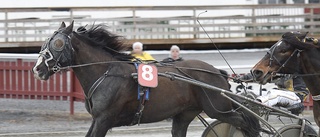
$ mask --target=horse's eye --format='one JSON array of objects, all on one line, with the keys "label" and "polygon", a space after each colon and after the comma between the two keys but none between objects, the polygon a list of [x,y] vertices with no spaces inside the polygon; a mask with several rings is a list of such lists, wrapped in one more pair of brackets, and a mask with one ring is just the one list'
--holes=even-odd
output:
[{"label": "horse's eye", "polygon": [[58,48],[62,48],[64,45],[63,41],[61,39],[57,39],[54,43],[54,45]]},{"label": "horse's eye", "polygon": [[53,42],[53,46],[52,47],[55,51],[59,51],[63,50],[63,48],[65,44],[64,45],[64,40],[63,40],[59,38],[57,40],[56,38]]},{"label": "horse's eye", "polygon": [[280,52],[282,53],[286,53],[287,51],[283,49],[281,49]]}]

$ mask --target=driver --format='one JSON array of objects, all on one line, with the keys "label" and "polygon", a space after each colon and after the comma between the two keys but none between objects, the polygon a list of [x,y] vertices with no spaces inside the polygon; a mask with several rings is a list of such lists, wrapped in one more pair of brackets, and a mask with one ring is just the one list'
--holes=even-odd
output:
[{"label": "driver", "polygon": [[144,51],[143,50],[143,44],[140,42],[135,42],[134,44],[133,42],[132,48],[131,55],[135,57],[136,59],[133,60],[140,59],[142,61],[154,61],[155,59],[148,53]]},{"label": "driver", "polygon": [[[288,76],[282,77],[278,79],[275,83],[276,84],[278,88],[276,89],[269,90],[266,95],[260,96],[256,98],[256,100],[268,106],[279,106],[284,107],[290,111],[294,114],[299,115],[304,109],[303,102],[304,96],[307,94],[302,94],[301,91],[296,92],[292,92],[292,84],[294,79],[291,79],[289,75]],[[252,75],[249,73],[239,78],[242,81],[246,81],[244,82],[252,81]]]}]

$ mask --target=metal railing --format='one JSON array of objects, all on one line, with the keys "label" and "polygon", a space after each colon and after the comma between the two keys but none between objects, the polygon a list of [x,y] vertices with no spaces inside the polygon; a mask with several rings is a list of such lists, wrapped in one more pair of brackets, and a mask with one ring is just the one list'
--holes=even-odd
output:
[{"label": "metal railing", "polygon": [[[207,39],[206,35],[198,23],[197,20],[201,23],[204,28],[212,38],[236,38],[268,36],[273,36],[282,34],[288,31],[308,31],[313,34],[320,34],[320,14],[319,10],[320,4],[284,4],[282,5],[242,5],[208,6],[181,6],[177,7],[171,6],[155,6],[151,7],[147,6],[135,7],[77,7],[27,8],[0,8],[0,15],[3,14],[3,19],[0,18],[0,42],[32,42],[43,41],[57,29],[62,21],[70,22],[71,20],[75,20],[75,27],[103,23],[109,26],[110,31],[124,36],[128,39],[172,40],[175,39]],[[199,16],[198,15],[204,11],[209,11]]]}]

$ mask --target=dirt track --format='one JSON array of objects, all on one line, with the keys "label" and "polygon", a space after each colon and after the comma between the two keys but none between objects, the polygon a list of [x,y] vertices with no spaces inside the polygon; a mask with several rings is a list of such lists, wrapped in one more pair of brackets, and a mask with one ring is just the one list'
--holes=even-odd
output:
[{"label": "dirt track", "polygon": [[[65,136],[69,137],[74,136],[84,136],[86,133],[91,123],[91,118],[89,114],[85,111],[83,103],[79,102],[75,103],[75,115],[69,115],[69,101],[52,101],[30,100],[2,99],[0,99],[1,108],[0,109],[0,136],[11,137],[21,136],[28,137],[40,137],[44,136],[51,137]],[[114,137],[122,137],[127,135],[130,136],[133,134],[137,134],[140,136],[150,136],[150,133],[154,134],[154,137],[158,137],[170,135],[171,126],[171,122],[167,121],[164,121],[153,124],[143,124],[139,126],[125,127],[115,128],[107,135]],[[204,128],[202,124],[198,121],[195,121],[190,127],[190,131],[192,131],[191,136],[200,136]]]},{"label": "dirt track", "polygon": [[89,114],[85,112],[83,103],[79,102],[75,103],[75,108],[77,113],[73,116],[69,115],[69,101],[52,101],[30,100],[3,99],[0,99],[0,105],[1,103],[0,112],[0,134],[7,133],[13,133],[34,132],[57,131],[62,131],[87,130],[91,122],[91,118]]},{"label": "dirt track", "polygon": [[[91,116],[85,111],[83,103],[79,102],[75,103],[75,115],[71,116],[69,114],[69,101],[52,101],[30,100],[2,99],[0,99],[0,137],[15,137],[19,136],[30,137],[40,137],[44,136],[49,137],[58,137],[62,136],[67,137],[80,137],[85,135],[91,123]],[[171,122],[165,121],[151,124],[143,124],[139,126],[126,127],[114,128],[107,136],[116,137],[151,137],[149,136],[156,137],[170,136]],[[200,137],[204,128],[200,121],[195,120],[188,129],[188,137]],[[313,122],[313,126],[316,127],[313,121],[312,111],[305,111],[303,116]],[[281,126],[280,122],[275,118],[272,122],[277,124],[277,126]]]}]

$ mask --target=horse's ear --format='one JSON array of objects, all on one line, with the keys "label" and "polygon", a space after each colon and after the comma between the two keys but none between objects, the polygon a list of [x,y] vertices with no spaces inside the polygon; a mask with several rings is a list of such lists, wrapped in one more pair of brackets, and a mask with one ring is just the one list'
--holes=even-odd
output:
[{"label": "horse's ear", "polygon": [[68,26],[64,32],[64,33],[68,34],[72,34],[71,33],[73,30],[74,22],[73,20],[69,26]]},{"label": "horse's ear", "polygon": [[66,26],[64,22],[62,22],[59,28],[60,29],[67,27]]},{"label": "horse's ear", "polygon": [[305,39],[306,35],[307,37],[308,32],[304,33],[299,33],[295,36],[297,37],[301,40]]},{"label": "horse's ear", "polygon": [[309,32],[307,31],[306,33],[305,31],[304,38],[306,38]]}]

